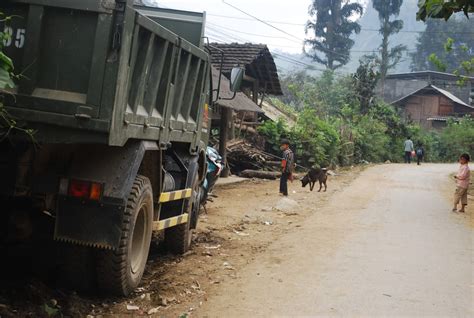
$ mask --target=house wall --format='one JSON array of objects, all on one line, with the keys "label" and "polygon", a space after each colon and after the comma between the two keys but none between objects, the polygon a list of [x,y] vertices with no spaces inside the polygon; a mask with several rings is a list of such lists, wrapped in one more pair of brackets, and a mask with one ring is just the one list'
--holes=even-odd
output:
[{"label": "house wall", "polygon": [[441,116],[451,116],[454,114],[455,104],[450,100],[444,96],[439,96],[439,106],[438,115]]},{"label": "house wall", "polygon": [[454,107],[453,113],[456,115],[466,115],[470,114],[473,118],[474,116],[474,109],[470,109],[457,104],[455,104]]},{"label": "house wall", "polygon": [[413,95],[397,106],[404,110],[405,116],[426,129],[436,128],[432,125],[438,125],[433,122],[426,119],[435,116],[450,116],[455,108],[455,104],[451,101],[443,96],[439,95]]},{"label": "house wall", "polygon": [[470,96],[471,92],[474,88],[474,83],[467,81],[464,86],[457,85],[457,78],[436,77],[436,75],[428,76],[409,79],[405,78],[399,78],[397,77],[385,79],[385,83],[383,93],[380,84],[377,88],[378,95],[383,97],[386,102],[390,103],[406,96],[416,91],[425,87],[430,84],[450,92],[459,98],[467,104],[471,104]]}]

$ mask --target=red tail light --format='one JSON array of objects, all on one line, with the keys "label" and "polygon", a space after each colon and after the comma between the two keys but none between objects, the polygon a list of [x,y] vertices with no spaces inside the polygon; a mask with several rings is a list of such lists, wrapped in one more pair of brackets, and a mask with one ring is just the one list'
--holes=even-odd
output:
[{"label": "red tail light", "polygon": [[82,198],[89,198],[91,184],[90,182],[74,180],[71,180],[69,185],[69,189],[68,193],[70,196]]},{"label": "red tail light", "polygon": [[76,180],[70,180],[69,185],[68,191],[68,195],[79,198],[94,200],[98,201],[101,197],[102,193],[102,188],[103,190],[102,184],[92,182]]}]

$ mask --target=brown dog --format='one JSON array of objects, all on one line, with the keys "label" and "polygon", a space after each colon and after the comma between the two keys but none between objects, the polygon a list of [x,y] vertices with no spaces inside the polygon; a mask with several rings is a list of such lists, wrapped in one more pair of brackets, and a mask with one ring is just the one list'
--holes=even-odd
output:
[{"label": "brown dog", "polygon": [[324,191],[325,193],[327,189],[327,169],[324,168],[322,169],[311,168],[307,174],[301,179],[302,185],[302,187],[305,187],[308,183],[310,186],[310,191],[313,191],[314,186],[317,180],[318,181],[319,181],[320,188],[319,188],[318,192],[320,192],[322,188],[323,184],[325,188]]}]

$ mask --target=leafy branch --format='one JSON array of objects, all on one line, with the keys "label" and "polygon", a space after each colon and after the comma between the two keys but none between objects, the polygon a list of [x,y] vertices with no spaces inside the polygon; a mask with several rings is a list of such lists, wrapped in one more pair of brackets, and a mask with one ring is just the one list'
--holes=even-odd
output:
[{"label": "leafy branch", "polygon": [[[470,57],[472,58],[469,60],[462,61],[458,67],[452,73],[459,77],[459,80],[457,81],[458,85],[464,85],[467,80],[470,74],[474,73],[474,57]],[[440,71],[445,72],[447,71],[447,63],[440,58],[433,52],[427,59]],[[451,38],[448,38],[444,45],[444,49],[447,54],[453,54],[455,41]],[[465,52],[470,49],[465,45],[460,45],[458,50]]]},{"label": "leafy branch", "polygon": [[442,0],[419,0],[418,3],[419,10],[417,13],[417,20],[426,21],[427,18],[443,18],[447,20],[455,13],[459,12],[463,12],[468,18],[470,13],[474,13],[474,5],[472,0],[448,0],[450,1]]},{"label": "leafy branch", "polygon": [[[4,106],[3,101],[6,94],[11,94],[9,90],[14,89],[15,87],[14,79],[18,77],[14,73],[14,65],[12,60],[4,53],[4,41],[9,39],[10,35],[0,30],[0,142],[4,141],[14,131],[20,132],[26,134],[34,142],[33,136],[36,132],[33,130],[19,126],[17,121],[10,115]],[[7,16],[0,12],[0,22],[7,24],[13,17]]]}]

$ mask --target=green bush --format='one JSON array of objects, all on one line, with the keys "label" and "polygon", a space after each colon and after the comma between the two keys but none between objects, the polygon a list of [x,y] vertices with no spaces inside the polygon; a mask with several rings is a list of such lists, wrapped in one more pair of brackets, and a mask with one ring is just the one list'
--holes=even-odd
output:
[{"label": "green bush", "polygon": [[474,156],[474,119],[465,117],[458,122],[453,121],[449,121],[447,127],[440,133],[440,158],[445,161],[454,161],[463,153],[467,153]]},{"label": "green bush", "polygon": [[298,117],[296,125],[291,129],[281,120],[276,122],[268,121],[258,128],[259,132],[266,137],[268,145],[267,150],[271,151],[275,154],[280,154],[279,146],[282,138],[288,138],[292,145],[291,147],[295,152],[297,160],[301,165],[308,167],[316,163],[325,166],[332,164],[337,156],[339,143],[339,136],[334,125],[329,122],[320,119],[316,114],[314,109],[305,108]]}]

